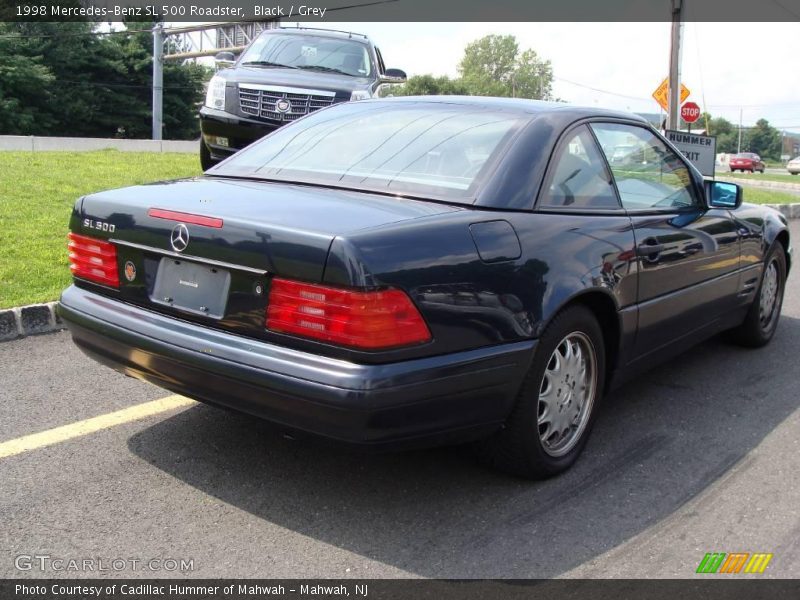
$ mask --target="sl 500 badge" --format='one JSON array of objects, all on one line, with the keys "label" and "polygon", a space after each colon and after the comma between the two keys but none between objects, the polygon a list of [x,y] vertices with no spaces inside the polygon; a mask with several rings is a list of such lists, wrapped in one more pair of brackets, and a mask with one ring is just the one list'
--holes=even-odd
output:
[{"label": "sl 500 badge", "polygon": [[103,231],[111,233],[115,232],[115,225],[107,222],[97,221],[91,219],[85,218],[82,225],[86,228]]}]

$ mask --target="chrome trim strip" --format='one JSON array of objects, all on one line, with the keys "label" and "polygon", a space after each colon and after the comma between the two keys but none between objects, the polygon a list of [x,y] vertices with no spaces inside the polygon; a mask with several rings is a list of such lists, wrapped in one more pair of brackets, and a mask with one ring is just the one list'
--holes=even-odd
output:
[{"label": "chrome trim strip", "polygon": [[263,84],[239,83],[239,90],[248,90],[246,89],[269,91],[283,93],[292,93],[323,96],[330,97],[335,97],[335,92],[331,91],[300,88],[280,86],[262,85]]},{"label": "chrome trim strip", "polygon": [[124,246],[162,255],[219,267],[229,269],[249,272],[263,276],[269,275],[268,271],[216,260],[184,254],[117,239],[111,238],[108,241],[117,245]]}]

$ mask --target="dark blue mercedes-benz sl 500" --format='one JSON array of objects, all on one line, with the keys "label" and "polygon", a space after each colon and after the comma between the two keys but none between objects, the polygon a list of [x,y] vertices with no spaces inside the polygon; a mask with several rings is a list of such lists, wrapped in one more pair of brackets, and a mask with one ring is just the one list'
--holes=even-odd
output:
[{"label": "dark blue mercedes-benz sl 500", "polygon": [[62,295],[59,312],[82,351],[117,370],[196,399],[262,417],[287,428],[371,448],[396,448],[473,441],[487,462],[512,473],[533,478],[550,476],[570,467],[585,446],[602,395],[620,381],[720,331],[746,346],[764,346],[776,332],[792,248],[785,218],[769,208],[743,204],[738,185],[704,180],[673,146],[643,120],[630,114],[533,101],[483,98],[427,97],[352,102],[323,109],[280,129],[197,178],[96,193],[77,200],[70,225],[69,253],[74,282]]}]

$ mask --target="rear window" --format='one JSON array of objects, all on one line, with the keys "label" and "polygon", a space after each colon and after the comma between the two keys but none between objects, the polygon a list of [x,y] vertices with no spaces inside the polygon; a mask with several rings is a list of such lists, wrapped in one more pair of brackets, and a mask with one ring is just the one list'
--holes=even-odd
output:
[{"label": "rear window", "polygon": [[278,130],[210,171],[214,174],[311,183],[385,192],[394,192],[472,203],[475,188],[521,122],[518,114],[478,107],[419,102],[366,102],[348,103],[320,111]]}]

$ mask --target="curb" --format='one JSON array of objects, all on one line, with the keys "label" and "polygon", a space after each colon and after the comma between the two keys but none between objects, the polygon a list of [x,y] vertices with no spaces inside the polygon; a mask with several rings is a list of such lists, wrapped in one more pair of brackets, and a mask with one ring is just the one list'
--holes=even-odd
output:
[{"label": "curb", "polygon": [[766,206],[772,208],[776,210],[782,214],[788,219],[800,219],[800,203],[790,203],[786,204],[764,204],[760,206]]},{"label": "curb", "polygon": [[767,180],[761,180],[733,178],[722,176],[717,176],[717,180],[740,184],[744,186],[780,190],[800,191],[800,183],[786,182]]},{"label": "curb", "polygon": [[44,304],[37,304],[0,310],[0,342],[12,340],[27,336],[61,330],[66,328],[56,312],[57,301]]}]

